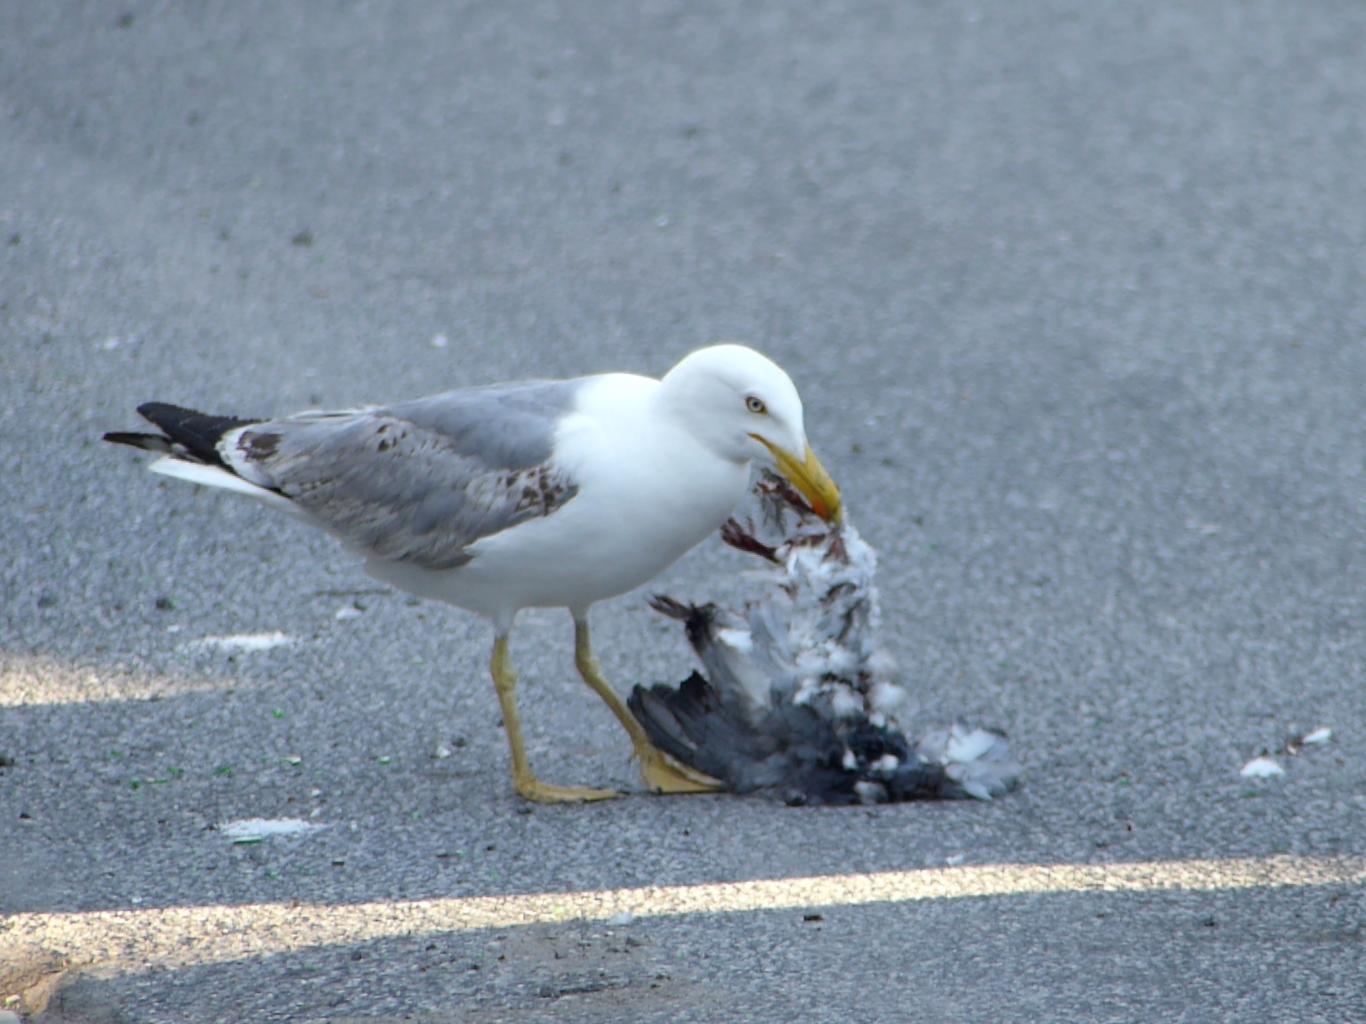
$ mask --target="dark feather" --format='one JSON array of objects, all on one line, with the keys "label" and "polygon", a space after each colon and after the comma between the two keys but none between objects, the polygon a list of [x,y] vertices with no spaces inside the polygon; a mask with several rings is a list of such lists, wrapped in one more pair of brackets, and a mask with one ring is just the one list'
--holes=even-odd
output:
[{"label": "dark feather", "polygon": [[150,402],[138,407],[138,413],[161,430],[161,434],[138,432],[108,432],[103,435],[103,440],[162,454],[173,454],[182,459],[231,469],[223,460],[217,449],[218,444],[226,432],[260,421],[235,417],[211,415],[166,403]]},{"label": "dark feather", "polygon": [[259,421],[255,419],[213,415],[166,403],[148,402],[138,407],[139,414],[162,430],[170,442],[179,446],[196,461],[228,468],[217,450],[218,443],[227,432]]},{"label": "dark feather", "polygon": [[173,452],[173,446],[168,438],[160,434],[129,432],[105,432],[102,439],[107,442],[126,445],[144,450],[165,454]]}]

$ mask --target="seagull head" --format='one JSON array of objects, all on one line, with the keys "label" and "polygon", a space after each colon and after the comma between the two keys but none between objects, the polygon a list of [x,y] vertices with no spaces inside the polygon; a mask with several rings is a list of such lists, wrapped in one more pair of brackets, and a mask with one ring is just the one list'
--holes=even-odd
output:
[{"label": "seagull head", "polygon": [[723,457],[739,462],[755,461],[772,466],[803,495],[817,515],[833,523],[843,518],[840,492],[806,440],[801,399],[790,377],[772,361],[750,348],[736,344],[721,344],[696,350],[679,362],[661,381],[662,391],[693,434]]}]

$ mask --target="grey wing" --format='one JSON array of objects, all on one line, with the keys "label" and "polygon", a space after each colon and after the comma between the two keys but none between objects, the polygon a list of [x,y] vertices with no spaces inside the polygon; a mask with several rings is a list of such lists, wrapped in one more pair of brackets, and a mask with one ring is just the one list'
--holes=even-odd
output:
[{"label": "grey wing", "polygon": [[552,514],[575,496],[578,484],[552,461],[556,424],[573,406],[578,380],[501,385],[457,391],[396,405],[337,413],[310,413],[249,425],[232,438],[225,458],[242,477],[282,494],[312,520],[360,552],[436,570],[456,567],[470,561],[469,544],[524,521]]}]

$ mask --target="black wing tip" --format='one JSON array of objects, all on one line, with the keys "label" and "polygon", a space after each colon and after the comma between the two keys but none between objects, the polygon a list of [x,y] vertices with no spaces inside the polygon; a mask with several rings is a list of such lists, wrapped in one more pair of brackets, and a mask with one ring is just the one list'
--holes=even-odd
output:
[{"label": "black wing tip", "polygon": [[125,445],[143,450],[166,453],[171,450],[170,440],[163,435],[137,432],[107,432],[102,435],[102,440],[109,443]]},{"label": "black wing tip", "polygon": [[153,401],[143,403],[136,408],[140,416],[167,432],[186,425],[194,425],[202,429],[220,427],[225,430],[260,422],[258,418],[211,414],[187,407],[165,402]]},{"label": "black wing tip", "polygon": [[203,415],[199,411],[170,403],[155,401],[150,401],[139,404],[136,410],[139,415],[153,423],[157,423],[160,418],[167,415],[194,416]]},{"label": "black wing tip", "polygon": [[190,460],[209,464],[224,465],[216,447],[226,432],[261,421],[256,419],[208,414],[170,403],[151,401],[137,406],[137,413],[162,431],[161,435],[131,432],[111,432],[104,435],[106,441],[161,452],[174,452]]}]

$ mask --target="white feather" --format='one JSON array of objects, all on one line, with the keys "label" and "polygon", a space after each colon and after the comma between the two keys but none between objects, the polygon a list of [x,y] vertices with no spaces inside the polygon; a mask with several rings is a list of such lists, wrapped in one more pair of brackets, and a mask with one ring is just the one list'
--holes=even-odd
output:
[{"label": "white feather", "polygon": [[970,762],[978,759],[997,742],[997,738],[985,729],[968,729],[956,723],[952,728],[947,746],[947,755],[949,759],[959,762]]},{"label": "white feather", "polygon": [[722,628],[716,632],[716,640],[741,654],[748,655],[753,652],[753,644],[752,633],[748,630],[733,628]]},{"label": "white feather", "polygon": [[906,700],[906,691],[899,685],[883,681],[877,681],[871,687],[869,693],[869,705],[874,712],[886,715],[894,713]]},{"label": "white feather", "polygon": [[862,697],[846,685],[840,684],[835,684],[830,687],[831,693],[831,707],[837,718],[853,718],[862,714],[864,710]]}]

